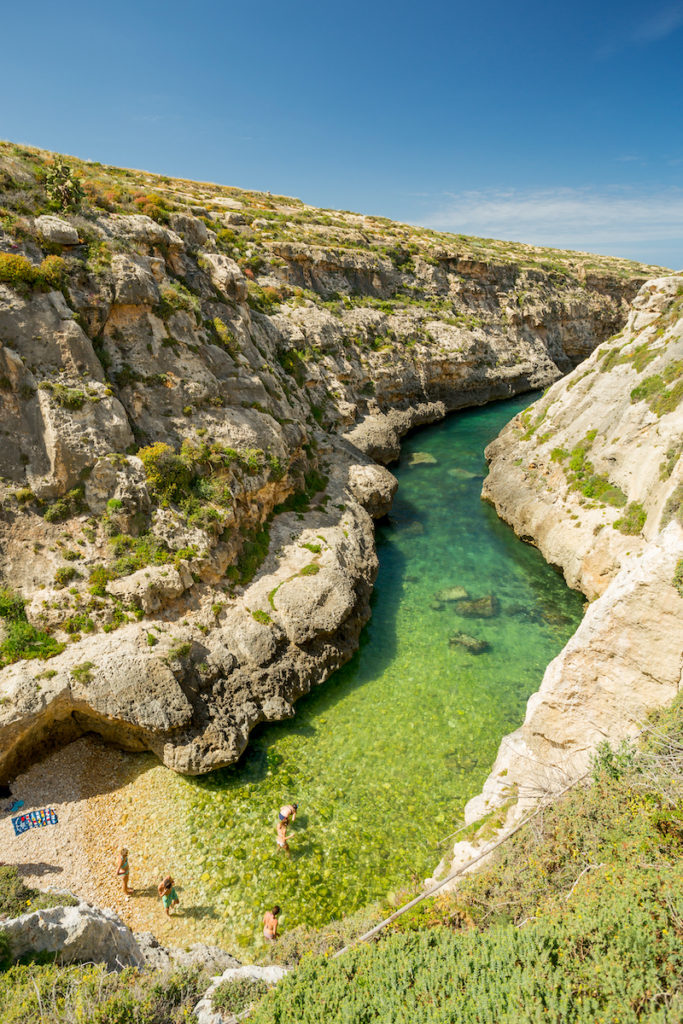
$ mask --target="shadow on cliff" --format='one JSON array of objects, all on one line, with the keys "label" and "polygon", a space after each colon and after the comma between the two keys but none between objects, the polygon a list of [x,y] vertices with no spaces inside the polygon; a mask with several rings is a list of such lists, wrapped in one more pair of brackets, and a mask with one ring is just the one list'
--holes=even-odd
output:
[{"label": "shadow on cliff", "polygon": [[[277,752],[277,742],[286,736],[297,736],[304,740],[315,736],[318,729],[317,722],[339,702],[383,673],[395,657],[397,648],[396,624],[405,578],[406,560],[396,546],[392,545],[390,557],[383,558],[383,549],[388,549],[395,531],[409,527],[420,519],[417,509],[405,501],[398,510],[398,514],[381,520],[377,526],[377,545],[381,570],[370,600],[372,617],[360,634],[358,649],[349,661],[311,692],[296,702],[294,718],[285,721],[261,723],[252,730],[247,748],[235,764],[192,780],[204,790],[224,790],[262,781],[267,775],[276,776],[282,770],[288,778],[292,768],[284,766],[284,758]],[[292,789],[290,781],[283,784],[283,794]],[[375,616],[375,610],[381,601],[381,616]],[[369,644],[372,652],[371,658],[367,657]]]}]

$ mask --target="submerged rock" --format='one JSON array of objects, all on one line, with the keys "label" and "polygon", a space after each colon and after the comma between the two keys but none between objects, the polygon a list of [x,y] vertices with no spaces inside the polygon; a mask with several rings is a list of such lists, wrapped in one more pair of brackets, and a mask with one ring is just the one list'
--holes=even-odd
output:
[{"label": "submerged rock", "polygon": [[479,654],[487,651],[490,647],[487,641],[481,640],[463,632],[458,632],[449,637],[449,645],[462,647],[471,653],[475,654]]},{"label": "submerged rock", "polygon": [[436,465],[437,461],[435,457],[429,453],[423,452],[413,452],[408,461],[408,465],[412,466],[419,465]]},{"label": "submerged rock", "polygon": [[498,614],[499,607],[499,603],[497,598],[493,595],[488,594],[478,599],[458,601],[457,610],[458,614],[467,617],[490,618]]},{"label": "submerged rock", "polygon": [[439,603],[446,602],[458,602],[468,598],[468,592],[463,586],[452,586],[437,591],[434,595],[434,601]]}]

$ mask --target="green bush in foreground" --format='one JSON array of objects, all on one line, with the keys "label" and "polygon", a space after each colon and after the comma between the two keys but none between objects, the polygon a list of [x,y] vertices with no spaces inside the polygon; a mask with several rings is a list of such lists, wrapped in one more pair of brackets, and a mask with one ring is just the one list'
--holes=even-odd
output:
[{"label": "green bush in foreground", "polygon": [[104,964],[61,967],[51,964],[16,965],[0,975],[0,1000],[3,1024],[179,1024],[195,1020],[192,1009],[208,986],[209,978],[198,969],[178,969],[170,973],[142,972],[129,967],[120,973],[108,973]]},{"label": "green bush in foreground", "polygon": [[595,1024],[599,1022],[674,1021],[683,1015],[683,953],[668,886],[657,872],[632,869],[617,877],[603,878],[587,886],[585,893],[551,918],[519,928],[499,926],[482,935],[475,932],[456,934],[442,927],[410,934],[393,935],[377,945],[356,948],[337,961],[319,957],[304,962],[261,1002],[250,1020],[254,1024],[317,1024],[323,1018],[327,1024],[378,1022],[397,1024],[444,1024],[447,1020],[463,1024],[543,1022],[558,1024]]},{"label": "green bush in foreground", "polygon": [[49,893],[27,887],[19,876],[16,867],[12,865],[1,865],[0,870],[0,915],[12,918],[36,910],[56,906],[69,906],[76,905],[78,901],[67,894],[57,894]]},{"label": "green bush in foreground", "polygon": [[238,1014],[249,1008],[252,1004],[268,992],[269,987],[264,981],[250,978],[241,978],[234,981],[225,981],[218,986],[211,996],[211,1002],[214,1009],[234,1014]]}]

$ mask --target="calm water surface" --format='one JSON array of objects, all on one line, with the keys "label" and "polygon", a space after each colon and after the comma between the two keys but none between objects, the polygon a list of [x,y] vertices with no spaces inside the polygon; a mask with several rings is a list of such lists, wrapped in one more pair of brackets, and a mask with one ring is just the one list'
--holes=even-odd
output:
[{"label": "calm water surface", "polygon": [[[318,690],[297,704],[296,719],[257,730],[240,764],[203,778],[182,780],[177,820],[179,857],[199,883],[202,901],[222,923],[224,942],[247,947],[258,941],[262,911],[276,901],[283,907],[283,929],[299,923],[322,924],[431,872],[441,856],[436,842],[454,830],[466,801],[480,790],[503,736],[522,722],[527,697],[538,688],[546,665],[557,654],[580,621],[583,597],[571,591],[534,548],[524,545],[479,497],[485,472],[484,447],[513,415],[529,403],[528,396],[459,413],[406,439],[396,473],[400,486],[390,517],[376,530],[380,565],[371,618],[357,655]],[[490,619],[459,615],[457,602],[436,606],[436,591],[462,585],[472,598],[495,594],[500,612]],[[275,823],[278,805],[289,800],[298,801],[301,813],[291,831],[291,860],[275,851]],[[448,641],[458,631],[489,643],[487,652],[475,655]]]}]

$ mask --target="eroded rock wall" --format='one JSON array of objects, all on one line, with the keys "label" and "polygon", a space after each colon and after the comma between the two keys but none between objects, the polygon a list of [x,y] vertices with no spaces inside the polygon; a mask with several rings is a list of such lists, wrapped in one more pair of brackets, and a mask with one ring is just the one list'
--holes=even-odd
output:
[{"label": "eroded rock wall", "polygon": [[6,589],[0,633],[0,777],[5,778],[46,747],[91,729],[131,749],[151,749],[176,771],[202,772],[237,759],[254,724],[293,713],[293,703],[352,655],[368,613],[376,569],[372,519],[387,512],[397,484],[376,462],[396,459],[401,434],[455,409],[553,382],[621,325],[646,268],[619,261],[443,235],[352,214],[318,211],[292,200],[79,163],[87,198],[78,211],[51,211],[43,182],[47,153],[0,146],[0,178],[5,214],[0,239],[0,580]]},{"label": "eroded rock wall", "polygon": [[[640,731],[650,710],[671,702],[683,683],[683,443],[683,276],[674,275],[650,281],[637,294],[626,327],[512,422],[487,449],[489,471],[482,494],[521,537],[538,546],[547,560],[562,569],[569,585],[582,590],[590,601],[579,629],[545,673],[540,690],[530,698],[523,725],[504,739],[482,794],[467,804],[466,819],[471,822],[502,808],[501,829],[513,826],[539,798],[551,796],[587,771],[593,751],[604,739],[616,744]],[[455,845],[455,861],[462,864],[472,852],[472,843]]]}]

